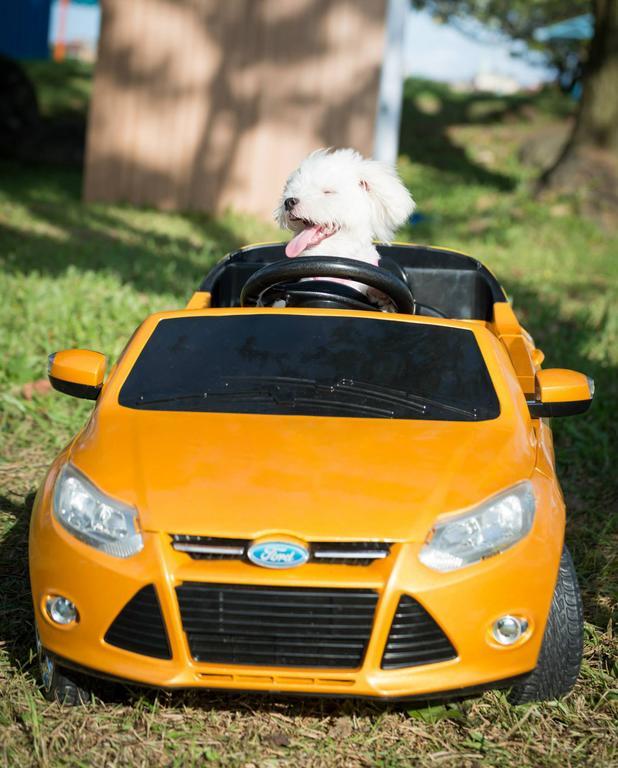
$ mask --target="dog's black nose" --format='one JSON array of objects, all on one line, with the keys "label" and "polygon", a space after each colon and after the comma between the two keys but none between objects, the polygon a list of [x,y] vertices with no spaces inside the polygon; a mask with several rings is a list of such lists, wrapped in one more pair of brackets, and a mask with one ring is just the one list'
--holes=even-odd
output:
[{"label": "dog's black nose", "polygon": [[289,197],[291,198],[286,198],[284,202],[284,207],[286,211],[291,211],[294,206],[298,203],[298,199],[297,198]]}]

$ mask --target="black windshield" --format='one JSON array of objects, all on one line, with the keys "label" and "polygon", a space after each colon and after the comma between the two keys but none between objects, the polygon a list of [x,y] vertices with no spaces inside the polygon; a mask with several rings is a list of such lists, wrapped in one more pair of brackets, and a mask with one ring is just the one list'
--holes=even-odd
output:
[{"label": "black windshield", "polygon": [[118,399],[121,405],[142,410],[158,410],[445,420],[458,421],[493,419],[499,415],[499,403],[474,335],[470,330],[434,325],[349,317],[260,314],[247,314],[230,316],[187,317],[162,320],[151,335],[123,386]]}]

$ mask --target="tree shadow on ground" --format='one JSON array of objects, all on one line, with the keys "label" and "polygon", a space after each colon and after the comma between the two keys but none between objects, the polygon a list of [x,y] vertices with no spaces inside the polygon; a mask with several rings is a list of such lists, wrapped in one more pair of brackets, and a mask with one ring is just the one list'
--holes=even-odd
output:
[{"label": "tree shadow on ground", "polygon": [[19,502],[0,494],[0,513],[14,518],[14,523],[0,539],[0,615],[2,619],[0,626],[0,646],[7,650],[11,663],[16,667],[20,668],[28,664],[33,644],[33,616],[29,581],[27,547],[29,520],[34,498],[34,493],[30,493]]},{"label": "tree shadow on ground", "polygon": [[22,73],[19,81],[12,80],[12,88],[17,89],[17,82],[31,83],[33,97],[30,101],[29,120],[25,120],[24,104],[17,99],[17,94],[12,95],[13,101],[20,105],[21,126],[10,141],[0,141],[0,157],[16,159],[28,166],[39,165],[42,169],[49,166],[72,167],[79,170],[83,165],[86,135],[87,110],[92,74],[92,66],[76,60],[67,60],[62,62],[34,61],[11,63]]},{"label": "tree shadow on ground", "polygon": [[22,63],[23,68],[35,87],[39,110],[43,117],[51,119],[73,116],[80,117],[85,123],[92,82],[93,70],[93,64],[75,59],[66,59],[61,61],[30,60]]},{"label": "tree shadow on ground", "polygon": [[498,96],[486,93],[457,93],[441,83],[414,79],[406,82],[405,86],[400,137],[400,152],[416,163],[434,168],[461,182],[482,185],[504,191],[512,190],[517,182],[515,178],[489,169],[474,161],[464,147],[456,145],[450,132],[454,126],[469,125],[496,125],[507,120],[520,119],[533,100],[531,96],[521,94],[514,96]]},{"label": "tree shadow on ground", "polygon": [[[178,220],[185,230],[192,229],[196,235],[168,234],[159,230],[150,232],[145,225],[137,226],[132,218],[148,216],[148,210],[136,211],[120,206],[82,205],[79,201],[80,175],[66,171],[48,171],[42,179],[40,169],[33,168],[30,173],[20,174],[19,181],[12,182],[9,173],[6,187],[13,204],[23,205],[27,209],[29,220],[34,220],[39,226],[24,228],[6,222],[2,228],[3,271],[22,274],[32,272],[54,276],[62,274],[71,266],[83,271],[94,271],[112,274],[141,292],[185,294],[200,283],[206,271],[229,251],[246,244],[240,227],[235,227],[224,217],[211,217],[204,214],[184,214]],[[171,223],[168,228],[173,232],[175,228]]]}]

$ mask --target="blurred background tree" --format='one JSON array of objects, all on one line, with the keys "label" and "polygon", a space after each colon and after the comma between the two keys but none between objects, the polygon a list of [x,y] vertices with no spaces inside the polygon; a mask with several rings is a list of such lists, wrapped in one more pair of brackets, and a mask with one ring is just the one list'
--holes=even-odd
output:
[{"label": "blurred background tree", "polygon": [[[539,189],[568,188],[581,180],[582,170],[590,165],[592,151],[598,164],[596,149],[606,153],[602,172],[607,173],[609,163],[614,178],[618,151],[618,0],[411,0],[414,7],[427,10],[437,18],[456,24],[462,29],[472,34],[486,35],[488,30],[504,35],[523,44],[522,49],[542,58],[556,68],[560,82],[578,80],[581,72],[581,95],[572,131],[557,159],[540,177]],[[587,14],[592,15],[593,29],[589,42],[582,34],[560,35],[541,35],[538,31]]]}]

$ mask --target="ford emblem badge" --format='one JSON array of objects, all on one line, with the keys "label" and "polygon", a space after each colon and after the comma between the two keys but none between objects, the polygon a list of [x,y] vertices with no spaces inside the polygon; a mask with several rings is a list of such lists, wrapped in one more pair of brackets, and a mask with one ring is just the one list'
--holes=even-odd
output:
[{"label": "ford emblem badge", "polygon": [[252,544],[249,548],[247,552],[248,557],[252,563],[264,567],[278,569],[290,568],[302,565],[308,561],[309,557],[309,552],[307,548],[299,544],[289,542],[277,541],[265,541]]}]

